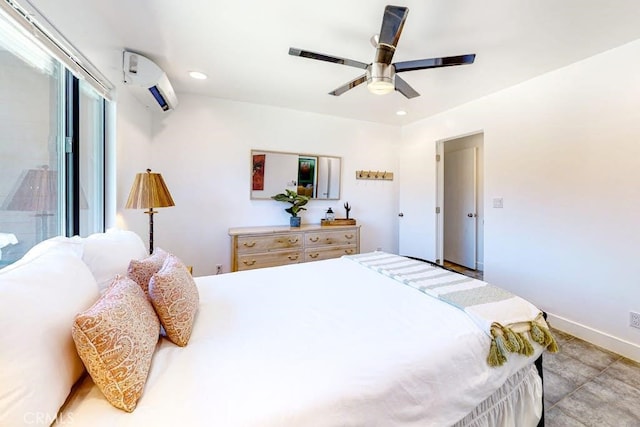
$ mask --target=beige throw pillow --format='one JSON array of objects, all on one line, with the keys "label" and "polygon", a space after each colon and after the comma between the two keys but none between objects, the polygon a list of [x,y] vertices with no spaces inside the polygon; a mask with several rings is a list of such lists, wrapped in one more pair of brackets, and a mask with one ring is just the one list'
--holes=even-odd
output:
[{"label": "beige throw pillow", "polygon": [[141,288],[129,278],[117,276],[111,285],[94,305],[76,317],[72,329],[72,334],[78,353],[94,382],[113,406],[131,412],[135,409],[137,402],[142,395],[159,335],[159,321],[151,305]]},{"label": "beige throw pillow", "polygon": [[193,278],[186,267],[176,256],[169,253],[161,270],[153,275],[149,283],[149,296],[169,339],[179,346],[186,346],[190,338],[196,313],[199,305],[199,294]]},{"label": "beige throw pillow", "polygon": [[136,282],[148,296],[149,282],[154,273],[158,272],[161,269],[168,254],[167,252],[160,248],[155,248],[153,254],[141,260],[134,259],[130,261],[127,273],[127,276]]}]

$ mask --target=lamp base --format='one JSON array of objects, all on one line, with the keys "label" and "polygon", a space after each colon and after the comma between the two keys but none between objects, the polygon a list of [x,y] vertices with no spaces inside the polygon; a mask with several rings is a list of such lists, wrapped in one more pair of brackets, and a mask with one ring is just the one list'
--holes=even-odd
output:
[{"label": "lamp base", "polygon": [[144,212],[144,213],[149,215],[149,255],[153,254],[154,245],[153,232],[153,215],[158,212],[153,210],[154,209],[149,209],[149,210]]}]

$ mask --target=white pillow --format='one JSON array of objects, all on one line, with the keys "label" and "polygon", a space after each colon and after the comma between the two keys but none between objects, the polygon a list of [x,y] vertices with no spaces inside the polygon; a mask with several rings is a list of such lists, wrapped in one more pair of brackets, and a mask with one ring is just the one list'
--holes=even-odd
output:
[{"label": "white pillow", "polygon": [[37,244],[27,251],[24,256],[15,262],[1,269],[3,273],[10,271],[48,252],[55,251],[69,252],[80,258],[83,252],[83,239],[77,236],[70,238],[62,236],[57,236],[41,242]]},{"label": "white pillow", "polygon": [[54,421],[59,409],[64,403],[72,387],[85,369],[75,349],[71,329],[76,314],[91,306],[99,296],[97,284],[91,272],[78,256],[68,251],[53,250],[44,252],[34,258],[21,261],[16,267],[0,271],[0,426],[24,425],[36,419],[46,419],[47,425]]},{"label": "white pillow", "polygon": [[27,260],[32,259],[43,254],[45,252],[53,250],[67,250],[75,253],[78,257],[82,257],[83,251],[83,240],[85,240],[78,236],[71,237],[57,236],[43,241],[37,244],[27,251],[27,252],[21,259]]},{"label": "white pillow", "polygon": [[110,285],[116,275],[126,276],[129,264],[132,259],[138,260],[147,257],[148,253],[142,240],[135,232],[116,229],[111,229],[106,232],[93,234],[84,239],[84,247],[83,260],[87,265],[96,279],[101,293]]}]

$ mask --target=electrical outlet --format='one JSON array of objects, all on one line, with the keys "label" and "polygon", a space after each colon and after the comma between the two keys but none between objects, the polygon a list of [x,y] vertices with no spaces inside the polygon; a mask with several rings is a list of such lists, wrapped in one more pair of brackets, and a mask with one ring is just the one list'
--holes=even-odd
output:
[{"label": "electrical outlet", "polygon": [[222,272],[222,264],[217,264],[216,267],[216,274],[221,274]]},{"label": "electrical outlet", "polygon": [[635,328],[639,328],[640,330],[640,313],[635,312],[631,311],[630,314],[630,326]]}]

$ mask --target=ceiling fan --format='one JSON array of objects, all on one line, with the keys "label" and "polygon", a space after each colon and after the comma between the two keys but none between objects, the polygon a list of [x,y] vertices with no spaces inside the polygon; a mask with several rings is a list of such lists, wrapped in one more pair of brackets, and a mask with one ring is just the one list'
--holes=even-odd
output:
[{"label": "ceiling fan", "polygon": [[351,66],[366,70],[364,74],[330,92],[330,95],[338,96],[366,81],[369,91],[376,94],[387,94],[395,89],[407,98],[413,98],[420,95],[406,81],[399,77],[396,73],[417,70],[468,64],[473,64],[476,54],[471,54],[447,57],[416,60],[391,63],[398,42],[409,11],[407,7],[387,5],[384,12],[381,28],[379,35],[372,37],[372,43],[376,49],[376,55],[373,63],[367,64],[359,61],[322,54],[295,48],[289,48],[289,55],[297,56]]}]

